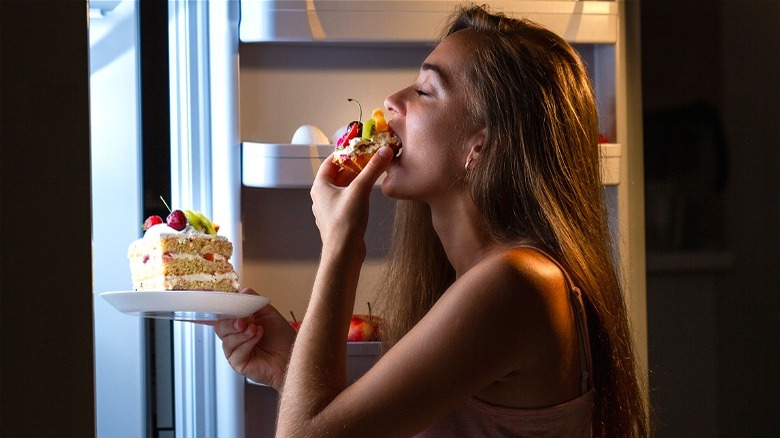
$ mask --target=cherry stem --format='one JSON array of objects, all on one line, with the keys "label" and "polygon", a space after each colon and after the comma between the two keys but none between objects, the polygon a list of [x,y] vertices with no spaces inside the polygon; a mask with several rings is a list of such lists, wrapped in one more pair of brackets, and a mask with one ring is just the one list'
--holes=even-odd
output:
[{"label": "cherry stem", "polygon": [[358,105],[359,109],[359,117],[357,121],[360,122],[362,121],[362,107],[361,105],[356,99],[348,98],[348,101],[353,102],[354,102]]},{"label": "cherry stem", "polygon": [[290,313],[293,319],[293,322],[297,323],[298,322],[293,312],[294,311],[290,311]]},{"label": "cherry stem", "polygon": [[170,207],[162,196],[160,196],[160,198],[163,203],[168,210],[170,214],[172,211]]},{"label": "cherry stem", "polygon": [[372,311],[370,302],[367,302],[369,321],[372,321]]}]

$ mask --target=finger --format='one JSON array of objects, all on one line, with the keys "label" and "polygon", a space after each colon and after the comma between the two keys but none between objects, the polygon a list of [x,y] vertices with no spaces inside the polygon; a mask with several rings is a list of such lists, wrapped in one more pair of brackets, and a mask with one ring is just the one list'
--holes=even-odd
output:
[{"label": "finger", "polygon": [[325,180],[332,183],[341,169],[339,165],[333,162],[333,153],[331,153],[321,164],[315,176],[315,180]]},{"label": "finger", "polygon": [[357,175],[351,171],[343,168],[337,164],[332,162],[332,154],[320,167],[315,179],[315,186],[318,181],[326,181],[328,184],[343,187],[347,186],[354,180]]},{"label": "finger", "polygon": [[260,340],[263,332],[262,327],[252,324],[248,324],[245,330],[241,332],[228,335],[223,338],[222,347],[225,355],[232,367],[242,367],[248,361],[251,356],[252,350]]},{"label": "finger", "polygon": [[354,172],[344,169],[340,169],[338,173],[335,176],[333,183],[337,186],[341,187],[345,187],[349,185],[357,176]]},{"label": "finger", "polygon": [[234,319],[228,319],[216,321],[214,325],[215,332],[217,336],[223,339],[227,336],[243,332],[246,328],[248,321],[244,318],[238,318]]},{"label": "finger", "polygon": [[258,293],[251,288],[244,288],[238,293],[244,294],[259,295]]},{"label": "finger", "polygon": [[359,184],[369,187],[373,187],[373,186],[381,175],[388,167],[393,157],[393,152],[391,148],[387,146],[383,146],[378,150],[356,178],[356,180],[359,180]]},{"label": "finger", "polygon": [[230,351],[225,350],[225,355],[226,359],[232,368],[238,373],[246,376],[249,368],[252,364],[252,352],[260,338],[256,338],[254,339],[239,345],[234,349]]}]

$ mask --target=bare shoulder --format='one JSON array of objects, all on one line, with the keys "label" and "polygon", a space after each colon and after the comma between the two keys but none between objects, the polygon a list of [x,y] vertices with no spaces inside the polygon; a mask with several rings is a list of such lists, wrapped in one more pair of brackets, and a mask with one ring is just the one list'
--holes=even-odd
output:
[{"label": "bare shoulder", "polygon": [[496,293],[506,293],[514,296],[519,294],[525,296],[539,294],[552,298],[554,296],[566,291],[565,277],[557,264],[540,252],[528,247],[509,248],[483,260],[463,277],[464,283],[477,284],[482,284]]},{"label": "bare shoulder", "polygon": [[511,371],[480,392],[480,397],[484,400],[507,406],[530,407],[550,405],[570,399],[577,395],[578,346],[570,298],[564,274],[556,263],[543,254],[531,248],[513,248],[487,258],[462,277],[464,292],[471,289],[471,295],[465,299],[483,310],[472,316],[481,319],[483,325],[477,330],[498,337],[505,352],[496,353]]},{"label": "bare shoulder", "polygon": [[571,308],[565,276],[556,263],[543,254],[531,248],[510,248],[492,255],[481,261],[456,281],[445,294],[441,303],[442,310],[454,317],[469,317],[473,329],[485,334],[500,336],[504,344],[512,347],[512,351],[529,353],[543,343],[570,330]]}]

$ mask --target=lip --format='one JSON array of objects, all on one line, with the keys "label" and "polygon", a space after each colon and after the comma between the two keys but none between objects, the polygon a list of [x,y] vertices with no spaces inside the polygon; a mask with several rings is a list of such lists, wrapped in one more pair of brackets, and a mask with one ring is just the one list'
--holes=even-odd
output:
[{"label": "lip", "polygon": [[398,131],[395,126],[397,118],[394,117],[394,118],[387,121],[388,126],[392,131],[398,135]]}]

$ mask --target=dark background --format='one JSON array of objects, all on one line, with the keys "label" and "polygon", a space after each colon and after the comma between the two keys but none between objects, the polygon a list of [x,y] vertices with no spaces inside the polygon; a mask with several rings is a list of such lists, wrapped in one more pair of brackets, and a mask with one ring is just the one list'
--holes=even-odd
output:
[{"label": "dark background", "polygon": [[646,200],[648,336],[651,392],[657,415],[656,437],[720,436],[780,436],[780,218],[780,0],[663,1],[645,0],[641,1],[642,78]]}]

